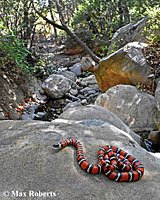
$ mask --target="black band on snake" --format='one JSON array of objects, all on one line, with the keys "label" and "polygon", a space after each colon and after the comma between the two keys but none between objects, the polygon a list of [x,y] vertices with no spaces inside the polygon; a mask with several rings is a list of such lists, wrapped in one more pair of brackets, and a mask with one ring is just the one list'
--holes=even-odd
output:
[{"label": "black band on snake", "polygon": [[83,170],[92,174],[96,174],[101,172],[102,170],[106,176],[110,179],[116,181],[122,182],[127,181],[127,182],[136,181],[140,179],[143,176],[144,172],[144,167],[143,167],[141,162],[140,162],[135,158],[124,151],[114,146],[108,145],[103,146],[99,151],[98,154],[98,158],[99,162],[97,165],[89,164],[86,160],[83,153],[83,149],[81,143],[74,139],[67,139],[64,141],[60,142],[53,145],[53,147],[60,148],[72,145],[76,147],[77,153],[77,159],[80,166]]}]

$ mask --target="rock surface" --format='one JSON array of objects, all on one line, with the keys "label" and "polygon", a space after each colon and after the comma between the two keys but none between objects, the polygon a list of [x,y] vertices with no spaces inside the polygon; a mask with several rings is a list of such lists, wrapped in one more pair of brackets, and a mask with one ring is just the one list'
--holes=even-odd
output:
[{"label": "rock surface", "polygon": [[127,44],[131,42],[137,41],[138,42],[146,42],[147,40],[145,36],[144,36],[142,32],[143,32],[145,26],[146,28],[147,24],[147,17],[142,19],[136,23],[132,23],[128,24],[117,30],[113,37],[111,41],[111,43],[108,50],[108,54],[110,54],[126,45]]},{"label": "rock surface", "polygon": [[97,85],[96,77],[94,75],[90,75],[90,76],[83,78],[80,79],[81,85],[85,86],[96,85]]},{"label": "rock surface", "polygon": [[2,108],[0,106],[0,120],[5,120],[6,118]]},{"label": "rock surface", "polygon": [[111,124],[124,131],[128,133],[140,144],[140,137],[128,128],[115,114],[104,108],[100,106],[93,105],[89,105],[87,106],[70,108],[64,112],[60,115],[60,119],[75,120],[99,120],[110,123]]},{"label": "rock surface", "polygon": [[11,119],[11,120],[15,120],[19,119],[18,108],[22,103],[24,103],[26,97],[31,97],[37,101],[41,101],[43,98],[44,97],[40,94],[42,89],[41,90],[40,84],[36,78],[31,77],[26,74],[18,75],[20,76],[15,76],[14,73],[10,72],[12,73],[6,75],[2,73],[2,76],[0,76],[0,120]]},{"label": "rock surface", "polygon": [[82,57],[81,61],[82,67],[82,71],[88,71],[93,72],[95,68],[96,63],[93,61],[91,57]]},{"label": "rock surface", "polygon": [[52,98],[60,98],[64,96],[71,88],[72,84],[72,81],[69,79],[61,75],[55,74],[50,75],[47,79],[46,79],[42,85],[43,90],[47,93],[47,95],[51,97]]},{"label": "rock surface", "polygon": [[119,84],[123,84],[134,85],[139,82],[143,83],[148,77],[150,68],[146,61],[146,60],[145,56],[144,58],[143,49],[148,45],[144,43],[133,42],[128,44],[114,53],[106,57],[101,60],[98,67],[94,72],[98,84],[103,93],[104,92],[111,87]]},{"label": "rock surface", "polygon": [[150,133],[148,138],[153,142],[154,142],[154,144],[160,145],[160,132],[158,131],[151,131],[151,133]]},{"label": "rock surface", "polygon": [[95,104],[101,106],[102,106],[114,113],[127,125],[134,131],[137,132],[148,131],[157,129],[154,123],[155,103],[155,98],[152,96],[146,93],[139,91],[136,87],[127,85],[118,85],[111,88],[97,98]]},{"label": "rock surface", "polygon": [[82,106],[82,103],[80,102],[70,102],[72,103],[68,103],[63,109],[63,112],[69,109],[70,108],[72,108]]},{"label": "rock surface", "polygon": [[57,72],[57,74],[62,75],[67,78],[75,82],[77,78],[75,73],[70,71],[63,71],[61,72]]},{"label": "rock surface", "polygon": [[[72,38],[69,36],[68,36],[65,42],[66,51],[66,55],[67,54],[71,55],[78,54],[84,51],[83,47]],[[88,47],[93,46],[92,35],[90,31],[85,29],[85,30],[76,31],[75,34],[87,44]]]},{"label": "rock surface", "polygon": [[70,70],[76,74],[76,76],[81,76],[82,74],[82,64],[81,63],[78,63],[74,64],[71,68],[70,66]]},{"label": "rock surface", "polygon": [[160,82],[159,80],[155,91],[155,97],[156,105],[157,109],[155,113],[155,119],[156,127],[157,125],[159,132],[160,130]]},{"label": "rock surface", "polygon": [[[74,122],[66,120],[57,120],[51,123],[34,121],[10,121],[0,122],[0,131],[1,135],[0,142],[0,161],[1,165],[0,170],[0,190],[1,200],[23,199],[24,200],[38,200],[42,199],[46,200],[51,199],[64,200],[89,200],[87,199],[98,200],[112,199],[121,200],[127,199],[134,200],[140,200],[144,199],[149,200],[155,200],[159,199],[160,193],[160,178],[159,173],[160,163],[160,159],[153,156],[128,137],[128,134],[107,123],[103,124],[101,123],[86,125],[85,121],[79,122]],[[110,180],[103,174],[96,175],[88,174],[80,168],[77,162],[74,149],[69,147],[59,151],[52,148],[53,143],[69,138],[75,138],[82,142],[85,154],[89,162],[97,163],[97,154],[102,145],[111,144],[123,149],[130,154],[134,156],[143,163],[145,171],[144,175],[140,181],[129,183],[117,183]],[[51,197],[29,197],[29,191],[52,192],[53,196]],[[14,197],[12,191],[24,192],[27,195],[18,198]],[[7,197],[4,196],[6,193]]]}]

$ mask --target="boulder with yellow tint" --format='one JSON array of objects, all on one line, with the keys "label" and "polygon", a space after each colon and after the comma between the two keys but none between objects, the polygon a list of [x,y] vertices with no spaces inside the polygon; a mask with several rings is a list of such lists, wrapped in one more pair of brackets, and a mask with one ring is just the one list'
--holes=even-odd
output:
[{"label": "boulder with yellow tint", "polygon": [[126,45],[125,46],[114,53],[106,57],[101,60],[98,66],[95,70],[94,73],[96,77],[97,82],[102,92],[104,92],[108,89],[116,85],[121,84],[134,85],[139,82],[144,83],[147,79],[149,74],[150,66],[147,64],[146,59],[143,53],[143,49],[148,46],[145,43],[133,42]]}]

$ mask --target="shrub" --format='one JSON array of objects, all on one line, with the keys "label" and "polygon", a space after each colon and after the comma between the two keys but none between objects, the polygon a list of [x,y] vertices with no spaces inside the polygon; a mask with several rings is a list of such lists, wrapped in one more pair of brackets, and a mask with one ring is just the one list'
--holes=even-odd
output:
[{"label": "shrub", "polygon": [[145,30],[144,31],[147,36],[147,40],[148,39],[152,42],[160,42],[160,6],[156,6],[153,8],[148,8],[146,12],[145,13],[149,18],[148,17],[148,22],[149,26],[145,28]]},{"label": "shrub", "polygon": [[17,69],[19,69],[25,72],[27,72],[31,71],[31,67],[28,63],[26,59],[30,52],[28,51],[24,41],[19,41],[14,35],[10,33],[4,34],[1,33],[0,36],[0,67],[6,68],[7,67],[11,68],[13,71]]}]

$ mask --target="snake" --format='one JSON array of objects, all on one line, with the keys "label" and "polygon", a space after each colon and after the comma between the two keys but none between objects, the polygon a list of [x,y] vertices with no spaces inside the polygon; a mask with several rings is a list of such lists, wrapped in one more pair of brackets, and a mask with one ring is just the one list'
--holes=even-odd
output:
[{"label": "snake", "polygon": [[102,146],[98,152],[98,164],[90,164],[86,159],[83,152],[83,148],[81,143],[78,140],[74,139],[67,139],[65,140],[57,143],[52,146],[55,148],[62,148],[68,146],[74,146],[76,149],[76,154],[77,160],[81,168],[85,171],[92,174],[97,174],[102,172],[110,179],[117,182],[131,182],[140,180],[144,173],[144,168],[141,162],[139,161],[134,157],[123,150],[117,147],[110,145],[106,145]]}]

